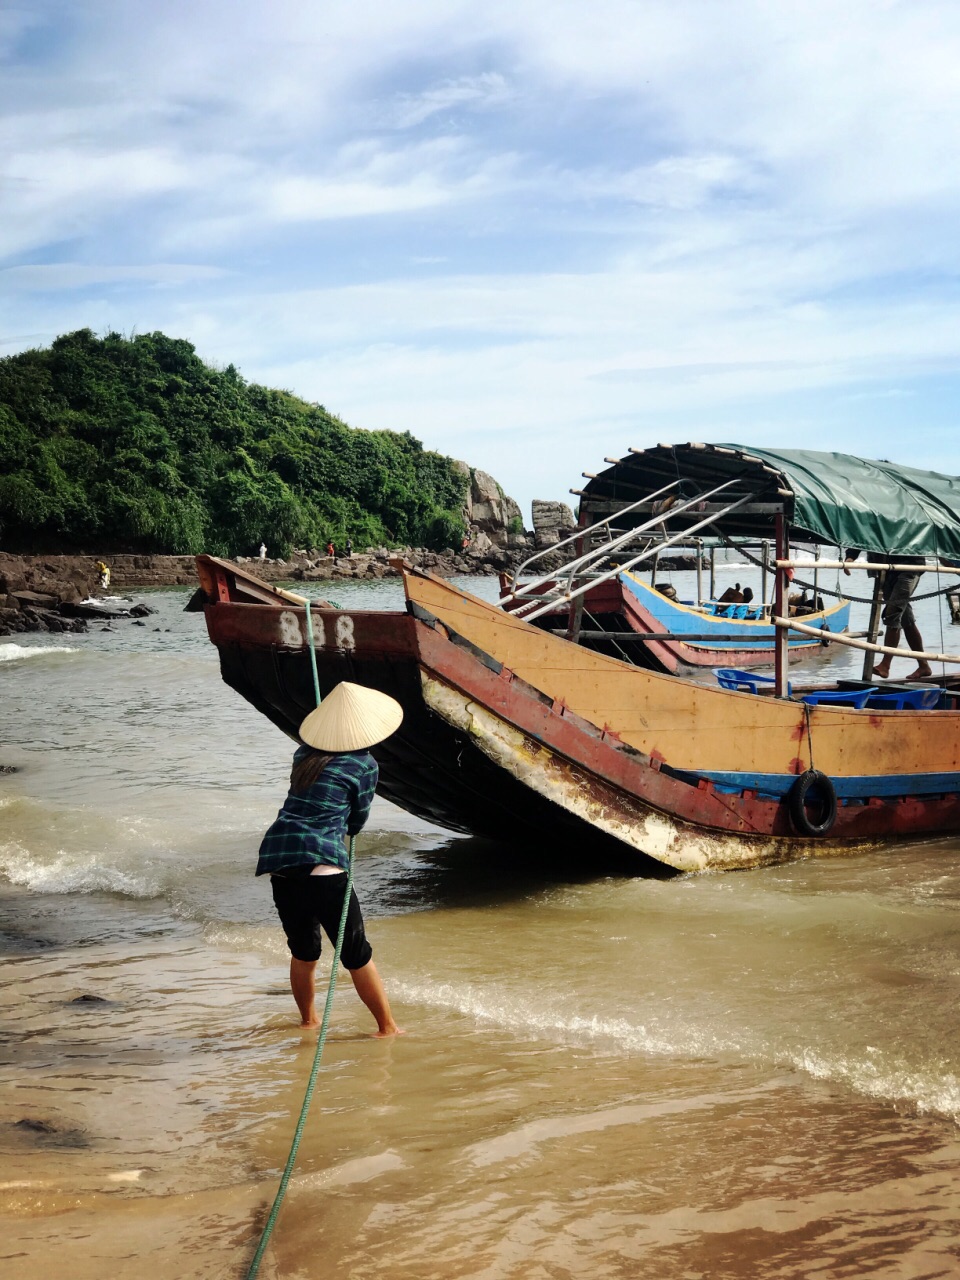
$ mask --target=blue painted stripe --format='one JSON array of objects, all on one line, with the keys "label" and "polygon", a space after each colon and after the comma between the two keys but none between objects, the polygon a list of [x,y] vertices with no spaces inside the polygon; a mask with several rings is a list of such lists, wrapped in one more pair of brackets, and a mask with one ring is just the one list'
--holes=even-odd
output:
[{"label": "blue painted stripe", "polygon": [[[716,640],[692,642],[695,648],[721,651],[725,649],[769,649],[773,646],[776,629],[767,622],[721,618],[669,600],[627,572],[620,575],[621,583],[655,619],[671,633],[681,636],[684,632],[697,633],[716,633]],[[844,602],[826,612],[828,630],[841,631],[849,624],[849,602]],[[789,641],[790,648],[810,647],[820,643],[818,638],[792,636]],[[819,615],[805,617],[804,621],[814,626],[819,625]]]},{"label": "blue painted stripe", "polygon": [[[960,793],[960,772],[876,776],[870,775],[831,777],[838,799],[843,800]],[[770,774],[718,771],[671,771],[693,783],[702,778],[711,781],[718,791],[737,793],[750,790],[766,796],[782,798],[795,783],[797,774]]]}]

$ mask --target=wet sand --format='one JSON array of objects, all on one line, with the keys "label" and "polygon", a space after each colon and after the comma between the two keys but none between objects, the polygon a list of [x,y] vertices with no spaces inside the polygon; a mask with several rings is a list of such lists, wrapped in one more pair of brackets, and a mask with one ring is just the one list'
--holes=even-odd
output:
[{"label": "wet sand", "polygon": [[[526,1277],[581,1275],[623,1277],[953,1276],[960,1266],[960,1138],[954,1121],[861,1096],[798,1071],[741,1058],[624,1051],[632,1026],[580,1026],[575,1018],[523,1022],[526,1010],[503,993],[473,1007],[455,967],[429,1003],[403,995],[417,984],[396,981],[418,948],[396,936],[404,923],[415,934],[417,915],[377,922],[398,1011],[411,1034],[385,1043],[369,1038],[368,1018],[347,984],[339,988],[334,1021],[300,1158],[263,1272],[263,1276]],[[244,1273],[278,1181],[312,1059],[315,1034],[297,1030],[282,962],[207,943],[198,926],[171,924],[97,896],[75,903],[13,891],[4,895],[2,924],[8,943],[0,999],[6,1028],[0,1125],[4,1152],[2,1258],[25,1280],[50,1277],[227,1277]],[[463,940],[478,943],[475,919]]]}]

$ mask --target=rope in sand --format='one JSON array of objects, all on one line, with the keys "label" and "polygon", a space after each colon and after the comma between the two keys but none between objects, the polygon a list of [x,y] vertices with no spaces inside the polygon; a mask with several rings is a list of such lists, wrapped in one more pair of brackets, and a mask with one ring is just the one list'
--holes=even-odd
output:
[{"label": "rope in sand", "polygon": [[[284,1171],[254,1257],[246,1274],[246,1280],[255,1280],[279,1214],[295,1164],[313,1095],[325,1044],[332,1007],[353,881],[355,837],[351,837],[349,842],[347,882],[320,1031],[308,1082]],[[306,626],[315,696],[318,706],[321,701],[310,602],[304,599],[306,607]]]}]

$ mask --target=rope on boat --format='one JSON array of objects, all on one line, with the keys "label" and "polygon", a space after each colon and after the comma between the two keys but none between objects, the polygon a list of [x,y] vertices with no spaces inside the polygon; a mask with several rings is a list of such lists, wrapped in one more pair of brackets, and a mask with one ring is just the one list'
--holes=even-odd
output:
[{"label": "rope on boat", "polygon": [[320,706],[321,698],[318,675],[312,617],[312,605],[310,599],[304,597],[307,638],[309,650],[316,705]]},{"label": "rope on boat", "polygon": [[[312,1099],[324,1049],[333,1002],[349,904],[352,892],[354,865],[355,837],[351,836],[348,848],[347,882],[319,1036],[298,1120],[280,1183],[253,1259],[246,1274],[246,1280],[255,1280],[279,1214],[293,1171]],[[314,688],[317,705],[321,702],[310,602],[306,599],[306,626]]]}]

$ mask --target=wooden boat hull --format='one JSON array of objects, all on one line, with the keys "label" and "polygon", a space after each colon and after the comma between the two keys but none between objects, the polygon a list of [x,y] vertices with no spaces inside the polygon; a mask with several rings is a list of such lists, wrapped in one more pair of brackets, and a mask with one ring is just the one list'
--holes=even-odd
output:
[{"label": "wooden boat hull", "polygon": [[[776,629],[766,622],[743,619],[712,617],[693,608],[668,599],[633,575],[624,575],[622,613],[631,629],[642,633],[661,632],[665,638],[644,641],[656,668],[675,675],[687,669],[726,667],[748,668],[773,664],[774,658]],[[808,615],[802,620],[810,626],[838,632],[845,630],[849,623],[849,602],[841,601],[830,609]],[[789,660],[794,663],[821,650],[822,642],[814,638],[791,635],[788,644]],[[687,640],[681,638],[685,632],[693,634],[715,633],[715,638]]]},{"label": "wooden boat hull", "polygon": [[[960,830],[960,712],[849,712],[706,688],[637,668],[566,643],[440,581],[420,576],[407,578],[407,614],[313,609],[314,645],[322,695],[345,677],[381,689],[400,700],[405,714],[400,731],[377,748],[383,796],[439,826],[541,849],[573,847],[585,859],[649,869],[651,858],[679,871],[748,867],[805,856],[842,853],[898,839]],[[291,736],[314,702],[305,610],[284,600],[272,605],[235,604],[223,599],[204,610],[211,640],[218,646],[224,680]],[[811,753],[836,784],[841,803],[830,834],[816,839],[798,834],[789,815],[784,788],[809,766]]]}]

